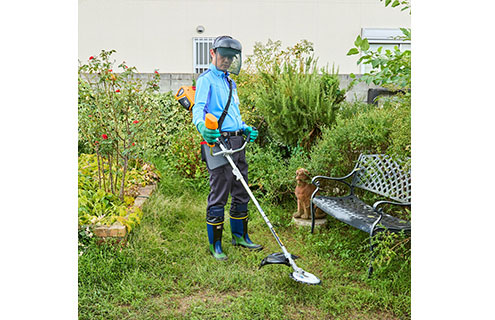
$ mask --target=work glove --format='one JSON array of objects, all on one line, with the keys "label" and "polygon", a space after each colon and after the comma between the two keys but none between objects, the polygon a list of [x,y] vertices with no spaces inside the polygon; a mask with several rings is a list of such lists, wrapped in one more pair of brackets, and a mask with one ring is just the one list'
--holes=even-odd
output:
[{"label": "work glove", "polygon": [[217,129],[210,129],[206,128],[204,121],[200,121],[202,122],[198,123],[197,128],[200,133],[204,139],[207,143],[211,144],[215,143],[217,138],[221,137],[219,130]]},{"label": "work glove", "polygon": [[258,130],[255,129],[257,128],[252,127],[248,127],[243,130],[245,131],[243,131],[246,136],[250,134],[250,138],[249,142],[252,142],[257,138],[258,134]]}]

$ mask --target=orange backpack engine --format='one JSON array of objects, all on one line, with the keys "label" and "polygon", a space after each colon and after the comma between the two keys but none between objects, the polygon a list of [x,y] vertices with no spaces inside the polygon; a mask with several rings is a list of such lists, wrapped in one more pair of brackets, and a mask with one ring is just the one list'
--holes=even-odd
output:
[{"label": "orange backpack engine", "polygon": [[194,86],[183,86],[181,87],[180,87],[175,97],[178,101],[186,110],[191,111],[193,106],[194,106],[194,102],[196,87]]}]

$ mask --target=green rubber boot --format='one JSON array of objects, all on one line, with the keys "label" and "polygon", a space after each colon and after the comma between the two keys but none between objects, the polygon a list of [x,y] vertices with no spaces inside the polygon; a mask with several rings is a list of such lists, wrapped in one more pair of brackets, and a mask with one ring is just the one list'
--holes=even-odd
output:
[{"label": "green rubber boot", "polygon": [[222,236],[223,228],[223,223],[218,224],[214,225],[209,223],[207,223],[207,227],[209,242],[209,251],[215,259],[220,260],[227,260],[228,258],[225,253],[223,253],[221,245]]},{"label": "green rubber boot", "polygon": [[253,243],[250,239],[248,233],[248,225],[247,204],[236,204],[232,205],[233,210],[230,211],[230,222],[232,234],[232,244],[235,246],[241,246],[250,250],[256,250],[254,251],[262,250],[263,246]]}]

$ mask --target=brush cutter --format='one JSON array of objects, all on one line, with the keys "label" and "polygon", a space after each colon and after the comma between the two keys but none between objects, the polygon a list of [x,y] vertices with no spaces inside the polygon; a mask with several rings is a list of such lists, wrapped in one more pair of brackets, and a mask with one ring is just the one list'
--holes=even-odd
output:
[{"label": "brush cutter", "polygon": [[[274,253],[269,255],[264,259],[262,261],[259,267],[260,268],[265,265],[270,264],[284,264],[293,268],[293,272],[290,273],[290,277],[294,280],[305,284],[314,285],[321,284],[321,280],[311,273],[305,271],[297,266],[294,260],[298,257],[289,253],[275,231],[272,225],[249,188],[240,171],[234,163],[231,156],[234,153],[242,151],[246,146],[250,138],[248,134],[246,141],[239,149],[231,150],[233,149],[227,149],[227,147],[221,139],[217,139],[217,143],[222,151],[212,153],[213,157],[221,156],[225,157],[232,167],[234,176],[240,181],[255,205],[281,248],[283,252]],[[216,118],[211,114],[207,114],[205,124],[208,129],[218,129],[218,123],[215,127]]]}]

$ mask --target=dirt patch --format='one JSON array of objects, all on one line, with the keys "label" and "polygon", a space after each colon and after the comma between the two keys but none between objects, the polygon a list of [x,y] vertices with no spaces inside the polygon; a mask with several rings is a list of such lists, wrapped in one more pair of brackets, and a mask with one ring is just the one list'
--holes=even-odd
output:
[{"label": "dirt patch", "polygon": [[221,304],[227,297],[227,295],[215,295],[208,291],[203,290],[196,292],[189,296],[183,297],[179,297],[176,301],[179,307],[176,312],[183,315],[187,314],[188,309],[193,305],[199,302],[202,302],[206,304]]},{"label": "dirt patch", "polygon": [[318,306],[304,305],[299,305],[297,306],[287,306],[286,309],[286,314],[289,320],[294,320],[317,319],[326,319],[323,312],[316,307]]},{"label": "dirt patch", "polygon": [[188,310],[193,306],[199,304],[205,304],[209,306],[221,305],[227,302],[227,300],[231,300],[237,297],[245,295],[247,291],[223,292],[213,292],[210,290],[201,290],[192,293],[187,296],[182,295],[162,296],[152,298],[155,304],[162,304],[167,305],[168,309],[173,309],[175,314],[179,314],[183,316],[188,314]]},{"label": "dirt patch", "polygon": [[362,313],[354,312],[350,313],[349,318],[347,319],[358,320],[397,320],[402,319],[384,311],[371,311],[368,313]]}]

